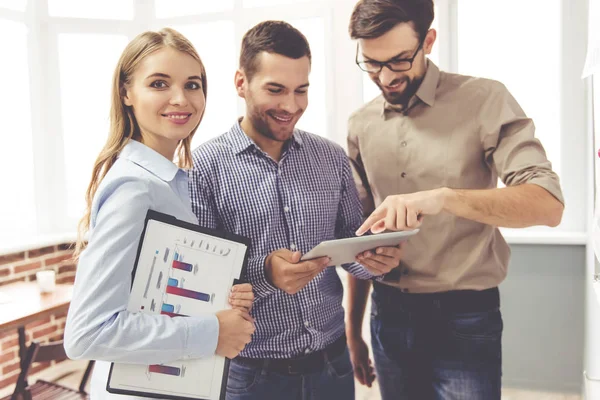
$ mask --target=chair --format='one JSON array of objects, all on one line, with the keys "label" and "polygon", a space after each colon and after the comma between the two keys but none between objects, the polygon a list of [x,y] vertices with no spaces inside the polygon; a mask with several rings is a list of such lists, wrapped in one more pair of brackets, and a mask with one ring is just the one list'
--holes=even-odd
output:
[{"label": "chair", "polygon": [[13,394],[1,400],[39,400],[45,399],[60,400],[66,400],[89,399],[89,395],[84,390],[94,365],[94,361],[89,362],[84,374],[78,390],[73,389],[51,382],[39,380],[33,384],[27,384],[27,377],[33,363],[39,362],[60,361],[68,359],[64,349],[62,340],[46,344],[41,344],[36,342],[32,342],[28,349],[19,374]]}]

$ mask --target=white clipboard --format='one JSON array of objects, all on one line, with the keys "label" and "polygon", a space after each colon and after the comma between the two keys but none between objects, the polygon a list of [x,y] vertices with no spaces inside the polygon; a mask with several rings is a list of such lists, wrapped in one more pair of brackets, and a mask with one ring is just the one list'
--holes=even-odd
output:
[{"label": "white clipboard", "polygon": [[[244,278],[250,244],[250,239],[238,235],[206,229],[187,222],[178,220],[172,216],[149,210],[147,214],[133,273],[134,277],[128,307],[129,311],[164,315],[174,318],[192,317],[229,308],[228,295],[232,286]],[[229,359],[215,355],[201,359],[179,360],[162,364],[147,365],[112,363],[106,388],[109,393],[178,400],[221,400],[225,398],[229,364]],[[203,340],[200,336],[189,340]]]},{"label": "white clipboard", "polygon": [[420,229],[414,229],[416,230],[377,234],[350,238],[334,240],[324,241],[302,256],[302,260],[307,260],[326,256],[331,258],[331,265],[338,265],[356,262],[356,256],[362,252],[380,247],[396,246],[418,233]]}]

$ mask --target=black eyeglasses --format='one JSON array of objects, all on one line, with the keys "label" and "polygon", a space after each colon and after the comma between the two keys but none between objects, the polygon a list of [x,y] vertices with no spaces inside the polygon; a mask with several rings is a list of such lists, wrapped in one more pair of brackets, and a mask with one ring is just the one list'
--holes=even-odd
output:
[{"label": "black eyeglasses", "polygon": [[418,53],[422,48],[424,41],[421,41],[419,45],[411,58],[406,58],[402,59],[397,56],[385,62],[381,62],[373,60],[359,60],[359,47],[357,42],[356,56],[355,61],[360,69],[366,72],[376,74],[380,73],[384,66],[394,72],[402,72],[410,70],[415,59]]}]

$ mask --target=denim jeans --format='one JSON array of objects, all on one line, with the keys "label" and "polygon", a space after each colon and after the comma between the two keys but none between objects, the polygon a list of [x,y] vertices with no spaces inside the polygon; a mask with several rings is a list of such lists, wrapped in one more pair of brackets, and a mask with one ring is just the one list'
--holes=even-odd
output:
[{"label": "denim jeans", "polygon": [[410,294],[376,283],[373,295],[371,322],[372,346],[377,378],[383,400],[500,400],[502,367],[501,356],[501,339],[503,328],[497,288],[481,292],[467,291],[427,294]]},{"label": "denim jeans", "polygon": [[353,371],[347,347],[342,354],[334,359],[326,361],[322,369],[313,373],[300,375],[287,375],[269,371],[264,368],[253,367],[238,363],[235,359],[231,361],[227,385],[226,400],[233,400],[339,400],[354,400],[354,384]]}]

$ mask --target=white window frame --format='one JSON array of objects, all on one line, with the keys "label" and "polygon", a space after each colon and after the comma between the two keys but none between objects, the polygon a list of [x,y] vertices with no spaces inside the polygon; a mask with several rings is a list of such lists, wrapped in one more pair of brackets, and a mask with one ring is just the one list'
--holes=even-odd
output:
[{"label": "white window frame", "polygon": [[[48,0],[29,0],[25,13],[0,8],[0,18],[25,23],[30,33],[28,40],[29,50],[32,126],[37,221],[39,234],[27,242],[9,248],[0,246],[0,253],[5,253],[56,241],[70,241],[75,239],[76,221],[67,218],[66,186],[65,175],[57,40],[60,33],[124,34],[130,40],[141,31],[169,26],[228,20],[234,21],[237,55],[244,32],[256,22],[270,18],[286,20],[317,17],[323,18],[325,25],[326,82],[330,83],[326,89],[327,125],[328,137],[345,147],[348,116],[363,104],[362,72],[354,65],[355,45],[348,37],[348,21],[356,0],[317,0],[285,5],[256,8],[243,8],[243,0],[235,0],[233,9],[227,11],[168,18],[156,18],[154,0],[135,0],[133,20],[117,20],[52,17],[48,15]],[[510,243],[562,244],[586,244],[588,235],[589,197],[592,189],[588,184],[591,171],[585,157],[588,140],[587,116],[589,108],[586,85],[579,77],[585,54],[587,28],[580,22],[587,19],[587,8],[584,2],[563,1],[562,84],[563,98],[567,99],[561,107],[563,121],[561,150],[562,184],[567,203],[562,225],[555,229],[503,230]],[[459,0],[437,0],[439,62],[441,69],[456,73],[458,64],[457,29]],[[245,103],[239,98],[236,107],[237,115],[243,115]]]}]

